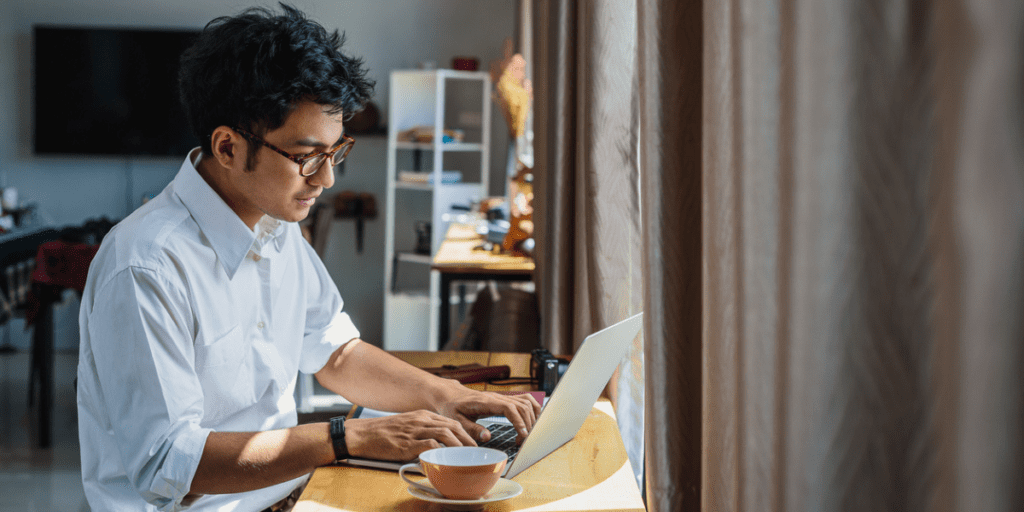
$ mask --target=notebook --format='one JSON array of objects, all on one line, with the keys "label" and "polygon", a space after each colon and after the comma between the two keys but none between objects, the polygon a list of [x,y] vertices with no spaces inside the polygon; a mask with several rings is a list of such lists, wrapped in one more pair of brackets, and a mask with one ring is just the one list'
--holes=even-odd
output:
[{"label": "notebook", "polygon": [[[580,429],[620,361],[624,358],[632,341],[642,327],[642,312],[588,336],[573,357],[568,368],[545,403],[532,431],[523,443],[516,448],[512,442],[510,460],[502,476],[511,479],[572,439]],[[397,470],[404,464],[415,461],[398,462],[356,458],[350,458],[339,462],[351,465]],[[488,446],[498,441],[494,433],[510,423],[505,418],[483,418],[477,422],[492,431],[492,440],[480,446]],[[369,417],[389,414],[360,407],[352,417]]]}]

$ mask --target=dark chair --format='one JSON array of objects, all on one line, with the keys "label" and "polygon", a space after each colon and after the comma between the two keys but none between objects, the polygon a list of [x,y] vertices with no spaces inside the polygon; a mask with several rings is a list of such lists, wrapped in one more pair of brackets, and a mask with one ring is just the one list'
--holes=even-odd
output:
[{"label": "dark chair", "polygon": [[497,352],[529,352],[539,347],[539,311],[537,299],[534,293],[512,288],[492,288],[495,284],[489,283],[487,287],[479,291],[468,314],[441,350],[463,350]]},{"label": "dark chair", "polygon": [[[52,284],[40,280],[36,273],[40,266],[37,260],[41,247],[60,242],[73,246],[85,245],[95,247],[115,224],[104,218],[97,220],[91,220],[80,226],[61,229],[43,228],[0,235],[0,324],[8,322],[15,317],[25,317],[27,327],[34,324],[31,347],[28,398],[29,406],[37,408],[39,434],[38,445],[44,449],[51,445],[51,416],[53,404],[53,369],[54,351],[52,306],[61,299],[63,290],[67,287],[59,282]],[[89,262],[78,262],[87,270]],[[94,252],[84,251],[90,259]]]}]

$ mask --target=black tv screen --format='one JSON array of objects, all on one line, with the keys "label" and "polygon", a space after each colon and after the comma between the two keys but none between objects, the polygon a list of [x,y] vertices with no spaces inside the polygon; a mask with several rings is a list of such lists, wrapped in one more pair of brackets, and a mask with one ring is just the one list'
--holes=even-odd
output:
[{"label": "black tv screen", "polygon": [[33,29],[34,65],[34,120],[33,143],[36,154],[145,155],[183,157],[187,151],[198,144],[188,127],[178,96],[177,75],[180,56],[198,35],[198,31],[146,30],[38,26]]}]

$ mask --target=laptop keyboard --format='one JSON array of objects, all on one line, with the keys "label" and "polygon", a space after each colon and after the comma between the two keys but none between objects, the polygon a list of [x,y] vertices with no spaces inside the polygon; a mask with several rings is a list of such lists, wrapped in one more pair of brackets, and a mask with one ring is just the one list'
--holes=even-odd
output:
[{"label": "laptop keyboard", "polygon": [[508,465],[510,465],[518,453],[519,446],[516,442],[517,435],[513,426],[509,424],[492,424],[487,427],[491,434],[491,438],[486,442],[478,446],[496,449],[505,452],[508,456]]}]

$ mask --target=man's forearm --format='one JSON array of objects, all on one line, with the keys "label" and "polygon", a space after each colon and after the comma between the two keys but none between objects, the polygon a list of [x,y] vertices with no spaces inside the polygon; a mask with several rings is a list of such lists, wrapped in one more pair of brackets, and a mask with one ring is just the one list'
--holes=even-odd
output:
[{"label": "man's forearm", "polygon": [[396,412],[404,412],[422,409],[438,412],[438,407],[451,399],[462,387],[457,381],[439,378],[413,366],[370,344],[357,340],[353,340],[336,351],[322,370],[316,374],[318,381],[326,388],[343,396],[351,402],[377,409]]},{"label": "man's forearm", "polygon": [[312,423],[286,429],[262,432],[212,432],[208,436],[200,462],[193,479],[189,494],[217,494],[242,492],[263,488],[293,479],[308,473],[317,467],[333,462],[334,454],[328,423]]}]

